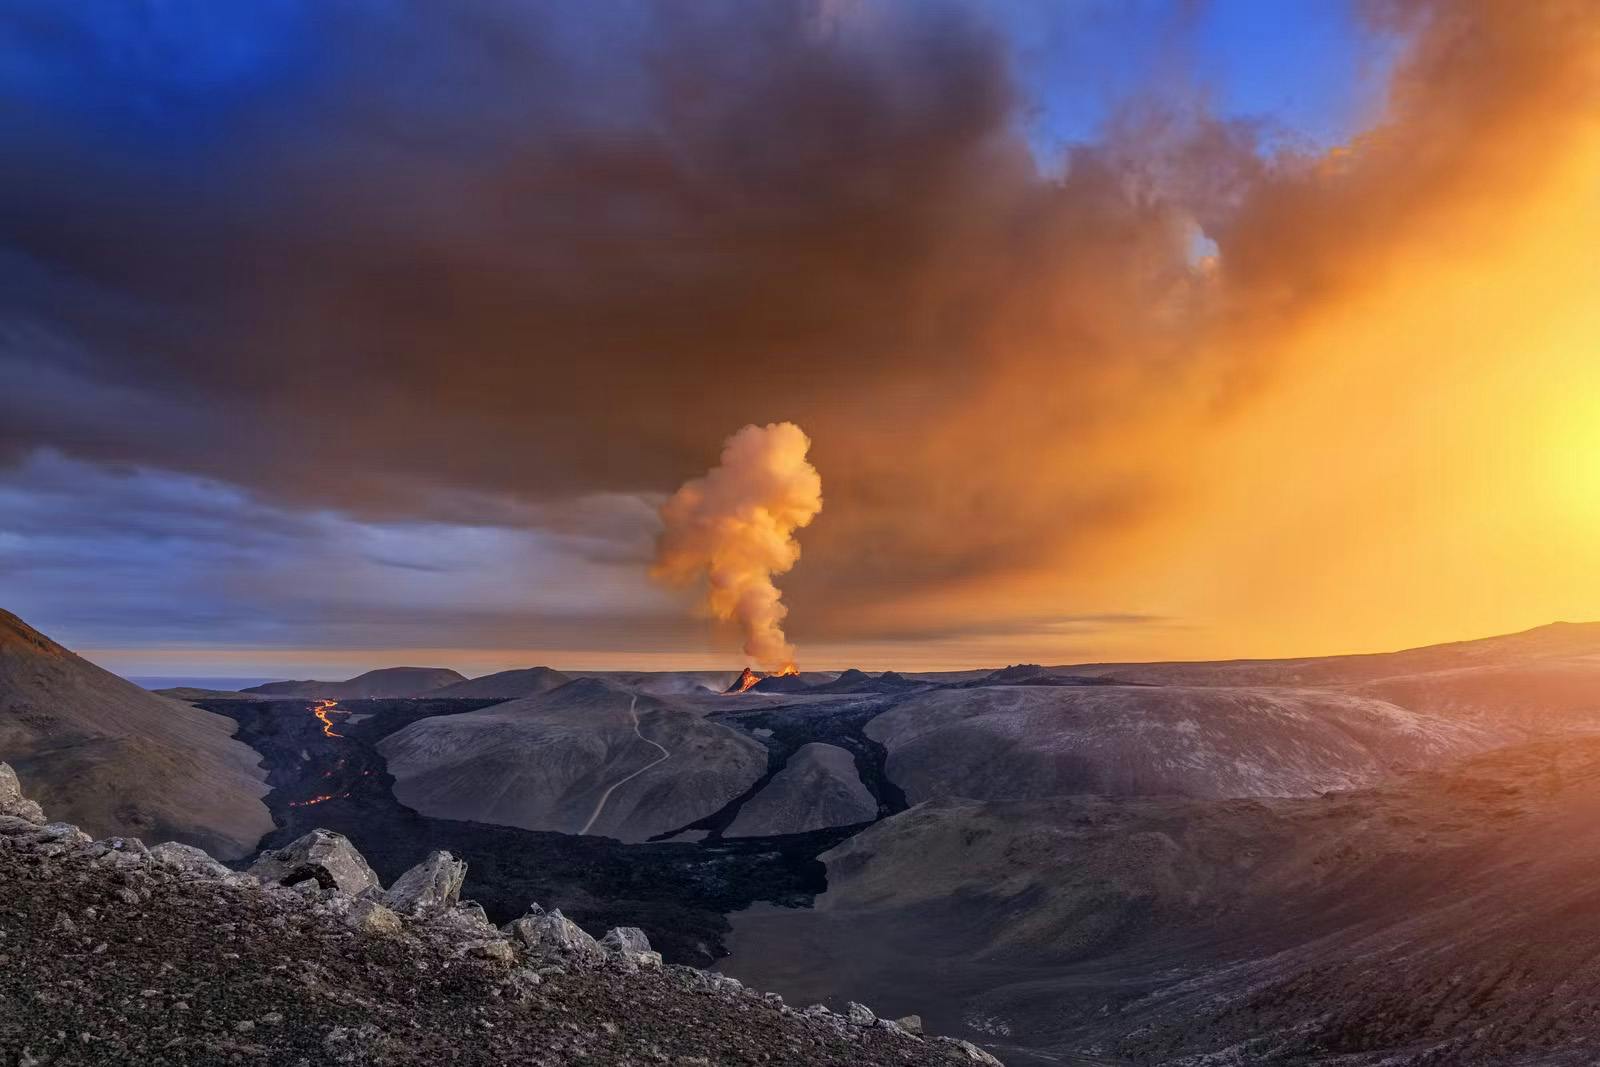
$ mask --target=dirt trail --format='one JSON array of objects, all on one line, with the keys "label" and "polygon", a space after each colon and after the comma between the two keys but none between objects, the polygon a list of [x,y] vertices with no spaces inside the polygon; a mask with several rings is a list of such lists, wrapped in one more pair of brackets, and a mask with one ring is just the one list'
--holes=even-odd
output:
[{"label": "dirt trail", "polygon": [[629,713],[636,736],[658,750],[662,754],[657,759],[633,772],[609,786],[600,796],[591,815],[578,834],[583,835],[587,834],[598,819],[611,795],[617,788],[670,758],[671,753],[662,746],[646,737],[642,734],[636,709],[637,697],[630,699]]}]

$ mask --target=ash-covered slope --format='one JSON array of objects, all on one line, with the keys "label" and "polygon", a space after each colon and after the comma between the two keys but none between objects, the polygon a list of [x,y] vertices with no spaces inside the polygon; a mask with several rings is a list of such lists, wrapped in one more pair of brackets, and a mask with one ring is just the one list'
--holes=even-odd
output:
[{"label": "ash-covered slope", "polygon": [[788,834],[873,821],[878,815],[878,803],[859,775],[851,752],[827,743],[809,743],[798,749],[781,770],[759,793],[744,804],[725,835],[731,837]]},{"label": "ash-covered slope", "polygon": [[467,681],[460,673],[447,668],[395,667],[372,670],[345,681],[298,680],[267,683],[241,690],[245,693],[276,697],[304,697],[310,699],[378,699],[432,696],[440,689]]},{"label": "ash-covered slope", "polygon": [[53,812],[99,834],[141,834],[199,845],[227,858],[247,854],[273,825],[261,798],[267,791],[257,753],[232,738],[236,725],[229,719],[147,691],[80,658],[5,611],[0,611],[0,757],[13,764],[28,789]]},{"label": "ash-covered slope", "polygon": [[1377,699],[1328,690],[1161,686],[1006,686],[936,690],[909,698],[869,723],[866,733],[888,749],[887,773],[913,803],[946,795],[985,799],[1018,799],[1085,793],[1126,795],[1179,794],[1202,797],[1306,795],[1367,785],[1394,771],[1434,765],[1453,756],[1486,748],[1500,740],[1491,730],[1409,711]]},{"label": "ash-covered slope", "polygon": [[572,678],[556,670],[541,666],[531,668],[503,671],[447,685],[428,694],[432,698],[474,698],[517,699],[550,691],[568,683]]},{"label": "ash-covered slope", "polygon": [[485,922],[478,906],[457,900],[463,867],[440,852],[383,891],[346,839],[320,830],[256,865],[252,874],[234,873],[195,849],[116,838],[96,842],[68,824],[49,824],[17,792],[10,768],[0,763],[0,880],[6,904],[0,912],[0,1062],[8,1064],[234,1064],[492,1065],[801,1064],[943,1067],[998,1062],[974,1046],[944,1038],[922,1038],[855,1005],[849,1018],[822,1010],[798,1011],[725,978],[686,967],[664,966],[635,929],[617,929],[598,942],[557,913],[531,906],[528,915],[500,930]]},{"label": "ash-covered slope", "polygon": [[1542,626],[1518,633],[1382,653],[1290,659],[1100,664],[1053,667],[1051,672],[1085,677],[1110,676],[1128,682],[1204,686],[1312,686],[1353,684],[1406,675],[1456,669],[1600,655],[1600,622],[1562,623]]},{"label": "ash-covered slope", "polygon": [[635,692],[598,678],[583,678],[539,696],[504,703],[465,714],[424,719],[386,738],[378,747],[396,780],[394,795],[404,803],[430,816],[571,833],[594,833],[634,842],[694,822],[739,796],[766,772],[767,750],[751,737],[716,723],[665,698]]},{"label": "ash-covered slope", "polygon": [[[992,1036],[1012,1063],[1054,1063],[1057,1056],[1086,1051],[1137,1064],[1590,1064],[1600,1041],[1600,825],[1600,737],[1576,737],[1500,749],[1376,788],[1317,797],[1238,800],[1080,796],[1009,802],[932,801],[878,824],[825,854],[829,887],[810,911],[769,909],[737,916],[728,972],[800,998],[823,986],[895,1010],[897,996],[915,997],[935,1026]],[[1017,1048],[1039,1049],[1037,1062]]]}]

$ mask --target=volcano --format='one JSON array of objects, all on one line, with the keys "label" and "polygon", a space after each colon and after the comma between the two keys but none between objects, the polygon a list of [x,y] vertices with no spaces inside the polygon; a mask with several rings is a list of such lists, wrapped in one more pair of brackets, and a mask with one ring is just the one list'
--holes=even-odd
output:
[{"label": "volcano", "polygon": [[764,676],[746,666],[735,680],[724,690],[724,694],[739,694],[747,691],[761,681]]}]

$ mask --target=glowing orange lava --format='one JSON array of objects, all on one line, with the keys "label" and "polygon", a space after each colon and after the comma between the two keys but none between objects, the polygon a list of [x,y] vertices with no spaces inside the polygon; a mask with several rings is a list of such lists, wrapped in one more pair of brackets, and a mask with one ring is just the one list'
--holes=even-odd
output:
[{"label": "glowing orange lava", "polygon": [[343,735],[334,731],[332,722],[328,717],[328,713],[337,708],[337,700],[319,700],[319,705],[313,712],[316,718],[322,722],[324,735],[331,738],[336,737],[342,737]]},{"label": "glowing orange lava", "polygon": [[788,663],[775,672],[765,675],[759,673],[748,667],[744,669],[735,683],[726,690],[728,694],[735,695],[748,691],[764,678],[793,676],[799,673],[798,668],[792,663]]},{"label": "glowing orange lava", "polygon": [[328,794],[318,795],[303,801],[297,802],[290,802],[290,807],[311,806],[316,805],[334,799],[338,799],[347,797],[351,794],[347,792],[339,794]]}]

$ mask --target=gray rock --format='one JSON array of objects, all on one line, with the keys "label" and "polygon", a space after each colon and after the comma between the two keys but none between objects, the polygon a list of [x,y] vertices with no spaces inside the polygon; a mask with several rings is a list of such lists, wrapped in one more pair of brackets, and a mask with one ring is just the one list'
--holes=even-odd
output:
[{"label": "gray rock", "polygon": [[651,951],[651,947],[647,937],[642,930],[632,927],[611,928],[600,941],[601,946],[614,953],[630,956]]},{"label": "gray rock", "polygon": [[434,851],[421,863],[402,874],[384,896],[383,902],[394,911],[415,916],[436,909],[449,907],[457,902],[467,867],[465,861],[456,861],[448,851]]},{"label": "gray rock", "polygon": [[652,950],[647,937],[640,928],[622,927],[610,929],[600,942],[600,946],[607,951],[633,964],[644,966],[660,966],[662,961],[660,954]]},{"label": "gray rock", "polygon": [[445,908],[436,908],[426,914],[430,928],[460,941],[475,940],[487,937],[500,937],[500,932],[488,920],[481,906],[472,901]]},{"label": "gray rock", "polygon": [[401,933],[403,928],[400,918],[391,910],[378,902],[368,899],[356,900],[342,918],[345,924],[361,933],[374,936],[395,936]]},{"label": "gray rock", "polygon": [[527,915],[508,925],[507,932],[528,949],[540,953],[597,957],[603,952],[598,942],[561,913],[559,909],[547,913],[537,905],[532,905]]},{"label": "gray rock", "polygon": [[967,1040],[958,1040],[954,1043],[966,1056],[970,1062],[982,1064],[986,1067],[1004,1067],[1004,1063],[978,1046]]},{"label": "gray rock", "polygon": [[850,1022],[862,1026],[871,1026],[876,1022],[877,1016],[871,1009],[857,1002],[852,1001],[847,1004],[846,1015]]},{"label": "gray rock", "polygon": [[924,1032],[922,1018],[917,1014],[910,1014],[895,1020],[896,1024],[906,1032],[915,1035],[920,1035]]},{"label": "gray rock", "polygon": [[510,964],[515,961],[515,951],[508,941],[498,938],[492,938],[476,941],[467,946],[466,952],[476,957]]},{"label": "gray rock", "polygon": [[20,782],[12,767],[8,764],[0,762],[0,815],[6,815],[41,825],[45,822],[43,810],[37,803],[25,798],[22,792]]},{"label": "gray rock", "polygon": [[265,852],[250,868],[250,873],[265,882],[292,886],[311,879],[321,888],[333,888],[353,896],[382,889],[379,880],[363,857],[343,835],[319,827],[282,848]]},{"label": "gray rock", "polygon": [[162,866],[193,876],[222,879],[233,873],[227,867],[197,847],[175,842],[165,842],[155,846],[149,850],[150,857]]}]

